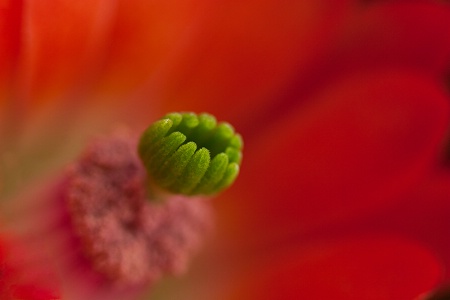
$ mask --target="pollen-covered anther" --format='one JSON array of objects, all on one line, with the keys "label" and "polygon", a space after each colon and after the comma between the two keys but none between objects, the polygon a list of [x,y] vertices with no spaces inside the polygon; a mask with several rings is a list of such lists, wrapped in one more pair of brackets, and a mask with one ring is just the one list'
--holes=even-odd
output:
[{"label": "pollen-covered anther", "polygon": [[242,156],[243,141],[240,135],[236,133],[231,125],[225,122],[217,123],[215,118],[211,115],[204,113],[197,115],[193,113],[170,113],[151,125],[142,135],[138,148],[140,156],[153,183],[171,193],[189,195],[209,195],[218,193],[231,185],[238,175]]},{"label": "pollen-covered anther", "polygon": [[131,286],[154,282],[165,274],[178,274],[186,268],[191,257],[201,245],[203,240],[211,229],[212,219],[210,208],[205,201],[186,201],[180,196],[169,197],[164,204],[148,201],[145,189],[146,172],[139,159],[135,150],[137,144],[128,136],[114,136],[99,139],[93,142],[79,159],[72,165],[67,174],[67,182],[65,190],[66,201],[69,211],[74,232],[78,238],[83,255],[90,261],[92,269],[103,275],[107,281],[119,286]]}]

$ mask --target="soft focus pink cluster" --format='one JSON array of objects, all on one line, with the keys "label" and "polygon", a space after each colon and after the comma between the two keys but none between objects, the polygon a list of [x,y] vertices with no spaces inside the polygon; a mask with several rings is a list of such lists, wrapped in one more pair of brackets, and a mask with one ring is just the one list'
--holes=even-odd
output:
[{"label": "soft focus pink cluster", "polygon": [[[0,1],[0,194],[2,202],[1,221],[8,227],[30,221],[12,214],[8,211],[45,201],[32,195],[33,188],[51,179],[80,152],[87,138],[124,123],[137,132],[168,111],[206,111],[232,123],[243,136],[246,144],[241,174],[232,188],[212,201],[217,220],[215,237],[191,265],[187,274],[179,279],[167,279],[151,289],[153,299],[288,299],[424,299],[435,289],[448,283],[450,263],[450,174],[448,164],[450,41],[450,6],[446,1],[266,0],[221,1],[189,0],[150,1],[138,0],[47,1],[31,0]],[[75,293],[66,286],[75,277],[59,271],[63,298],[73,299]]]}]

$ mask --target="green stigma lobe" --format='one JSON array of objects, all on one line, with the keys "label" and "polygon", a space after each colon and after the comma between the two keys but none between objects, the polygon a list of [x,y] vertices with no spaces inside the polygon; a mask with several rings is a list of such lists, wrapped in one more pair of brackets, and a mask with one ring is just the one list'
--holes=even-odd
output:
[{"label": "green stigma lobe", "polygon": [[152,181],[158,186],[172,193],[188,195],[211,195],[222,191],[231,185],[237,177],[242,157],[243,142],[241,136],[235,132],[233,127],[225,122],[217,123],[214,116],[204,113],[197,115],[193,113],[169,113],[160,120],[155,122],[142,134],[138,148],[139,155]]}]

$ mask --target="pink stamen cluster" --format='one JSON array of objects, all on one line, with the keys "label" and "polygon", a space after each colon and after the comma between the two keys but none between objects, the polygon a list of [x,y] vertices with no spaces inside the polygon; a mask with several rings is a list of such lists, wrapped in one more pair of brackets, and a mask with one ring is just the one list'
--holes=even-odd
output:
[{"label": "pink stamen cluster", "polygon": [[147,176],[136,153],[136,141],[127,135],[123,134],[98,139],[88,146],[83,155],[69,169],[65,196],[74,231],[80,241],[82,252],[91,262],[93,269],[102,274],[113,283],[121,285],[132,285],[153,282],[165,274],[178,274],[184,271],[189,260],[201,244],[206,234],[210,231],[212,222],[209,206],[201,199],[187,199],[180,196],[170,196],[162,202],[148,200],[146,186]]}]

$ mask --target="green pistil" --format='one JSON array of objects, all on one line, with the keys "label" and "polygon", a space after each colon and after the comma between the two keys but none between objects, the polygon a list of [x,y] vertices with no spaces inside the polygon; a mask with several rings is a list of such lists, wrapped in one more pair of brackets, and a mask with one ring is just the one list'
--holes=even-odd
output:
[{"label": "green pistil", "polygon": [[159,187],[172,193],[188,195],[211,195],[221,192],[232,184],[238,175],[242,156],[243,141],[240,135],[236,133],[231,125],[225,122],[217,123],[214,116],[204,113],[197,115],[193,113],[170,113],[154,123],[142,134],[138,148],[139,154],[153,183]]}]

